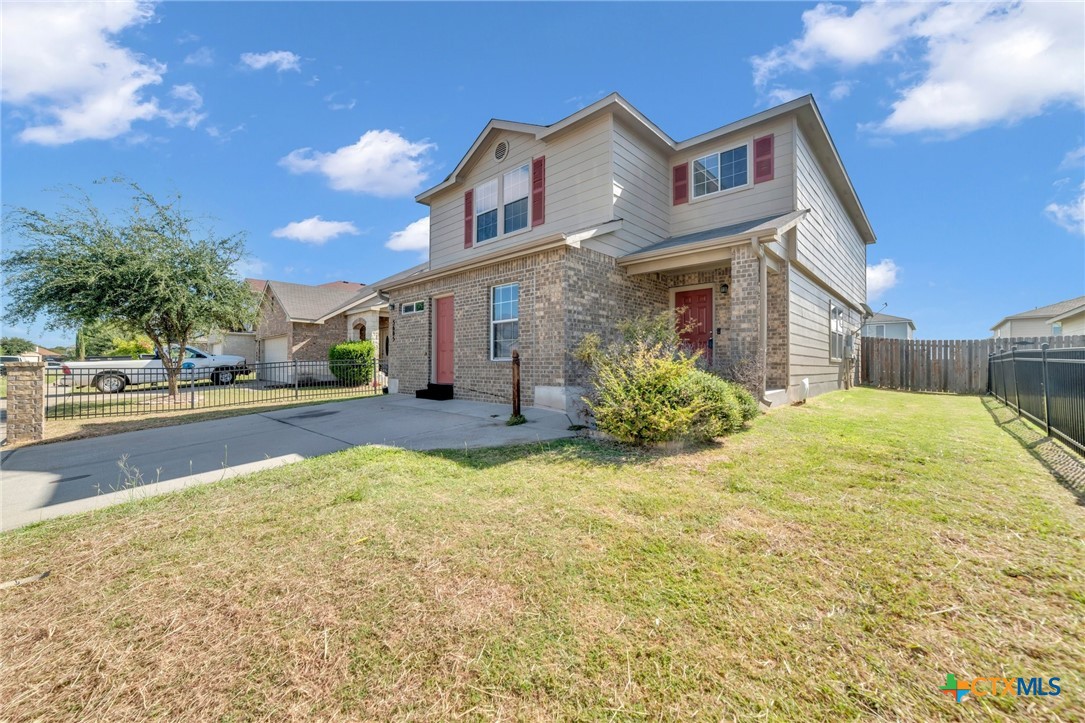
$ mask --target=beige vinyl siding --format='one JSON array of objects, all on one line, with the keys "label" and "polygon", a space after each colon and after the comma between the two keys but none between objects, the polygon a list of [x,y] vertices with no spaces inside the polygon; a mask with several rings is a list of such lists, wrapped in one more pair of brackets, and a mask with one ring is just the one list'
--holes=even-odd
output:
[{"label": "beige vinyl siding", "polygon": [[600,252],[616,255],[633,252],[670,236],[670,165],[664,152],[643,138],[622,122],[616,122],[614,128],[613,166],[614,172],[614,216],[623,220],[622,228],[613,235],[614,249],[597,248]]},{"label": "beige vinyl siding", "polygon": [[[829,307],[834,297],[797,268],[792,267],[789,274],[789,296],[790,386],[792,399],[796,399],[803,378],[809,379],[811,395],[843,388],[844,363],[830,361]],[[851,334],[861,326],[861,318],[857,312],[843,305],[845,312],[845,330]]]},{"label": "beige vinyl siding", "polygon": [[721,151],[743,142],[749,143],[751,185],[753,180],[753,139],[770,133],[774,134],[774,179],[736,191],[719,193],[697,199],[693,199],[693,173],[690,169],[690,202],[671,207],[671,235],[681,235],[764,217],[786,213],[795,209],[793,150],[794,129],[790,119],[745,130],[741,133],[709,141],[675,155],[667,166],[666,204],[671,204],[671,167],[703,156],[714,151]]},{"label": "beige vinyl siding", "polygon": [[854,306],[866,302],[866,247],[809,145],[801,131],[796,128],[795,135],[796,200],[798,209],[810,209],[810,214],[797,226],[796,260],[816,275]]},{"label": "beige vinyl siding", "polygon": [[[996,329],[996,336],[1005,337],[1015,337],[1046,336],[1051,335],[1051,327],[1046,318],[1035,318],[1031,319],[1015,319],[1005,322],[1000,328],[1002,334],[998,334]],[[1065,330],[1065,322],[1063,335],[1070,333]]]},{"label": "beige vinyl siding", "polygon": [[[587,125],[556,137],[547,142],[537,141],[530,135],[508,132],[496,134],[478,153],[478,161],[470,168],[464,184],[455,186],[431,199],[430,261],[433,269],[479,256],[510,243],[516,243],[560,232],[571,232],[612,220],[611,145],[611,117],[605,116]],[[468,249],[464,249],[464,195],[467,190],[530,161],[537,156],[546,156],[546,190],[545,223],[508,236],[501,236]],[[498,162],[493,157],[494,146],[503,139],[510,142],[510,152],[505,160]]]},{"label": "beige vinyl siding", "polygon": [[1062,335],[1085,335],[1085,311],[1076,315],[1066,318],[1061,321],[1062,325]]}]

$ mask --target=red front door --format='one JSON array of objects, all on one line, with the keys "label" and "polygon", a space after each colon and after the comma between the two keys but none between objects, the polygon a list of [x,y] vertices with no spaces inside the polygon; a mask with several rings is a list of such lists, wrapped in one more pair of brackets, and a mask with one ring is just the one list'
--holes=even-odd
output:
[{"label": "red front door", "polygon": [[679,327],[682,331],[682,341],[695,350],[700,350],[708,363],[712,362],[712,350],[710,346],[710,341],[712,337],[712,292],[710,288],[676,292],[675,307],[682,310],[678,320]]},{"label": "red front door", "polygon": [[436,334],[435,345],[436,349],[435,382],[443,384],[452,384],[454,379],[453,363],[454,357],[454,297],[449,296],[436,299]]}]

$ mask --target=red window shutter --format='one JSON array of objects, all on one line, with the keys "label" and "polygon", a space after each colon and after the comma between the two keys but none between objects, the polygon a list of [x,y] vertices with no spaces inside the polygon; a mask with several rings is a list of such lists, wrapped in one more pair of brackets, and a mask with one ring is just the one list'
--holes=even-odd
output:
[{"label": "red window shutter", "polygon": [[754,140],[754,183],[759,183],[772,180],[774,177],[774,135],[770,134]]},{"label": "red window shutter", "polygon": [[689,167],[687,162],[673,167],[672,177],[673,181],[673,205],[680,205],[688,202],[689,198],[689,183],[688,179]]},{"label": "red window shutter", "polygon": [[545,221],[545,157],[540,157],[533,160],[531,172],[531,187],[532,227],[542,225]]},{"label": "red window shutter", "polygon": [[471,248],[473,241],[474,210],[473,207],[473,189],[466,191],[464,198],[464,248]]}]

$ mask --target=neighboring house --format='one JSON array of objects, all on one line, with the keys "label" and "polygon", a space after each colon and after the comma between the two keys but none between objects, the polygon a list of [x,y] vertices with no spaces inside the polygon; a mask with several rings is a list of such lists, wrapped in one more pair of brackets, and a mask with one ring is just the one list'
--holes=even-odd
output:
[{"label": "neighboring house", "polygon": [[870,338],[914,339],[915,325],[911,319],[881,313],[877,313],[864,322],[862,329],[862,337]]},{"label": "neighboring house", "polygon": [[703,351],[708,366],[722,372],[737,364],[753,369],[767,400],[781,402],[844,387],[850,372],[866,296],[866,246],[876,238],[812,97],[803,97],[684,141],[671,138],[619,95],[613,94],[550,126],[491,120],[447,179],[416,197],[431,210],[429,266],[412,277],[376,285],[389,297],[392,328],[389,374],[403,391],[493,401],[511,398],[510,352],[520,349],[524,403],[578,412],[588,370],[570,354],[589,331],[612,337],[618,323],[637,315],[682,307],[695,326],[685,341]]},{"label": "neighboring house", "polygon": [[1054,336],[1085,334],[1085,296],[1080,296],[1075,298],[1011,315],[1004,318],[991,328],[994,338]]},{"label": "neighboring house", "polygon": [[[261,362],[285,362],[290,361],[327,362],[329,349],[337,343],[367,339],[373,341],[378,361],[387,355],[390,341],[388,305],[386,299],[380,295],[378,286],[342,281],[319,285],[308,285],[277,281],[265,281],[263,287],[259,318],[254,333],[257,348],[256,359]],[[416,266],[379,282],[385,283],[407,277],[421,268]]]}]

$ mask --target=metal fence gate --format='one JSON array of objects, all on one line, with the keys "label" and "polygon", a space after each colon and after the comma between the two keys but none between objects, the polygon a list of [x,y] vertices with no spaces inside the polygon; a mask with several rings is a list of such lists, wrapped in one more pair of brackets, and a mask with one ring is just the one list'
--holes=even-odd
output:
[{"label": "metal fence gate", "polygon": [[998,399],[1045,428],[1047,435],[1057,437],[1085,455],[1085,347],[1052,349],[1045,344],[1039,349],[1016,349],[991,355],[989,359],[990,392]]}]

